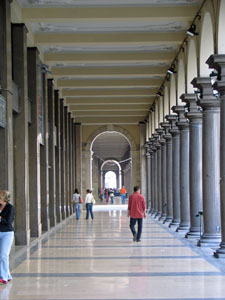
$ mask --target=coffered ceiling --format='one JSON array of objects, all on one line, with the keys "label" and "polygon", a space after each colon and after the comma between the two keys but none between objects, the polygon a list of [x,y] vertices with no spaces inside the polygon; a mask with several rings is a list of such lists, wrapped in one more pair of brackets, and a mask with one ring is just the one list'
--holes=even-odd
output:
[{"label": "coffered ceiling", "polygon": [[84,124],[135,124],[144,120],[159,88],[174,57],[185,36],[186,31],[194,17],[201,3],[201,0],[63,0],[17,0],[22,7],[22,17],[29,30],[33,32],[35,45],[44,53],[44,63],[48,65],[68,108],[75,120]]}]

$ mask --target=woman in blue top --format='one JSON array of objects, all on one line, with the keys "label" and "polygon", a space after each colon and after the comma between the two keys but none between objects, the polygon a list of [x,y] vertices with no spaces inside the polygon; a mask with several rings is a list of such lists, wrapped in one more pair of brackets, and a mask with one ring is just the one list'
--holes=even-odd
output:
[{"label": "woman in blue top", "polygon": [[5,284],[12,279],[9,268],[9,256],[14,237],[14,231],[13,224],[15,212],[14,211],[14,207],[9,203],[10,199],[10,193],[6,190],[0,190],[0,284]]}]

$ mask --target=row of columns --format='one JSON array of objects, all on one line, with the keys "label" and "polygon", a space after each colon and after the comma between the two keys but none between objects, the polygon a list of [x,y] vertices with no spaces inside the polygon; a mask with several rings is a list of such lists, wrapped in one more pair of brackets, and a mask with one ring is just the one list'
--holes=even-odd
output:
[{"label": "row of columns", "polygon": [[[31,237],[39,237],[42,233],[48,230],[59,222],[72,214],[72,194],[78,177],[76,172],[80,170],[79,166],[80,160],[76,160],[76,147],[80,141],[79,132],[81,124],[74,124],[70,113],[59,95],[59,91],[55,89],[53,79],[47,79],[39,57],[39,53],[37,47],[27,48],[27,30],[24,24],[10,24],[10,1],[4,0],[0,2],[0,38],[2,46],[0,50],[0,78],[1,94],[6,100],[6,108],[5,115],[6,123],[5,127],[0,127],[0,138],[1,142],[0,157],[0,189],[8,189],[12,194],[12,200],[15,207],[15,239],[16,245],[28,245]],[[18,102],[18,110],[13,107],[13,102]],[[17,92],[12,91],[13,83]],[[78,154],[82,150],[78,148]]]},{"label": "row of columns", "polygon": [[[165,116],[166,121],[159,124],[160,126],[146,144],[147,169],[148,205],[150,212],[154,217],[175,228],[177,232],[184,232],[186,238],[198,238],[198,246],[220,246],[215,253],[215,257],[225,257],[225,183],[225,78],[225,55],[212,55],[208,60],[209,67],[218,70],[218,79],[213,87],[210,78],[195,78],[192,82],[193,87],[198,90],[197,94],[183,94],[180,98],[185,105],[172,107],[173,114]],[[219,91],[219,96],[215,94],[215,90]]]}]

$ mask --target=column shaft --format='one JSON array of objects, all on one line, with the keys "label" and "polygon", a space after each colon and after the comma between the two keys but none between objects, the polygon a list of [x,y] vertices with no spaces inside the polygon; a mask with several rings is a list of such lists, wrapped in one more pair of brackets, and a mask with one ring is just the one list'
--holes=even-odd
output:
[{"label": "column shaft", "polygon": [[189,162],[190,170],[190,224],[190,228],[188,232],[185,237],[187,238],[196,237],[200,237],[200,224],[202,216],[198,213],[202,211],[202,114],[199,107],[197,106],[195,94],[184,94],[182,100],[182,101],[186,103],[188,107],[188,112],[184,115],[189,119],[190,123],[190,164]]},{"label": "column shaft", "polygon": [[161,147],[161,188],[162,214],[160,219],[163,221],[166,219],[167,211],[167,172],[167,160],[166,145],[166,141],[163,137],[160,141]]},{"label": "column shaft", "polygon": [[60,108],[59,91],[55,90],[54,94],[55,108],[55,130],[56,140],[55,159],[55,164],[56,182],[55,181],[56,188],[56,217],[57,223],[61,222],[62,217],[61,212],[61,159],[60,140]]},{"label": "column shaft", "polygon": [[12,30],[13,72],[13,79],[18,88],[20,103],[20,110],[18,114],[14,114],[14,148],[17,150],[14,152],[14,156],[15,200],[16,209],[15,224],[15,241],[17,245],[28,245],[30,240],[29,213],[29,160],[28,137],[28,111],[27,78],[27,54],[26,35],[27,31],[24,24],[12,24]]},{"label": "column shaft", "polygon": [[146,155],[147,163],[147,191],[147,199],[146,199],[148,211],[152,210],[151,209],[151,157],[149,152],[148,151]]},{"label": "column shaft", "polygon": [[189,122],[184,115],[185,111],[185,106],[175,106],[171,109],[178,114],[178,121],[176,124],[180,131],[180,223],[176,231],[188,231],[190,226],[190,197],[189,174]]},{"label": "column shaft", "polygon": [[171,223],[173,218],[173,200],[172,181],[172,158],[172,139],[171,134],[164,138],[166,138],[166,163],[167,161],[166,170],[166,188],[167,204],[166,209],[167,207],[166,218],[165,222],[167,222]]},{"label": "column shaft", "polygon": [[[41,215],[41,198],[40,165],[40,142],[44,143],[43,142],[43,132],[41,132],[40,127],[44,123],[41,123],[41,118],[43,121],[44,111],[44,106],[43,108],[44,101],[41,87],[42,83],[41,69],[36,66],[40,65],[39,54],[38,49],[34,47],[35,48],[28,48],[27,52],[28,58],[27,64],[28,68],[28,96],[31,102],[31,122],[29,125],[29,153],[30,151],[29,160],[29,186],[30,208],[30,221],[31,237],[38,237],[42,234]],[[42,108],[40,111],[40,107]]]},{"label": "column shaft", "polygon": [[[79,123],[75,123],[75,140],[76,148],[75,159],[76,173],[75,177],[76,187],[81,194],[82,192],[82,137],[81,124]],[[104,182],[103,183],[104,185]]]},{"label": "column shaft", "polygon": [[170,132],[172,136],[172,181],[173,201],[173,218],[171,224],[168,226],[178,226],[180,222],[180,134],[178,129],[176,125],[175,124],[177,120],[177,116],[175,115],[168,115],[170,116],[166,116],[166,119],[172,123],[172,127],[170,131]]},{"label": "column shaft", "polygon": [[55,157],[55,111],[54,90],[54,83],[52,79],[48,79],[48,114],[49,136],[49,142],[48,146],[49,152],[49,210],[50,226],[55,226],[56,222],[56,177],[55,166],[56,162]]},{"label": "column shaft", "polygon": [[64,104],[64,100],[62,99],[60,99],[60,144],[61,152],[60,150],[61,160],[61,211],[62,219],[65,219],[66,215],[65,202],[66,195],[65,176],[65,123]]},{"label": "column shaft", "polygon": [[1,92],[1,101],[5,106],[5,127],[0,129],[0,139],[1,143],[0,152],[0,189],[5,189],[10,191],[11,195],[12,203],[14,202],[14,168],[13,164],[14,160],[13,130],[13,126],[12,105],[13,95],[8,91],[12,91],[12,73],[11,32],[11,17],[10,2],[7,0],[2,0],[0,3],[0,65],[0,85],[2,89]]}]

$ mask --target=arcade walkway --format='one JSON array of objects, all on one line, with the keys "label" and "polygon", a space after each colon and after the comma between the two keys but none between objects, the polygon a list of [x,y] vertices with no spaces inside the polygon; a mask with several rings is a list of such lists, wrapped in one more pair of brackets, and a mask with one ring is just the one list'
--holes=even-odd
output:
[{"label": "arcade walkway", "polygon": [[[225,299],[225,274],[213,263],[205,259],[201,254],[202,249],[190,248],[190,242],[177,238],[171,229],[165,227],[149,217],[144,222],[143,234],[141,243],[136,243],[132,241],[128,225],[129,220],[126,216],[126,211],[100,211],[95,213],[95,221],[86,221],[83,214],[80,221],[76,221],[74,217],[69,218],[63,226],[58,227],[57,231],[47,239],[41,241],[30,253],[30,257],[19,264],[13,271],[13,281],[5,286],[1,286],[0,299],[8,300],[21,299],[28,300],[61,299],[65,300],[70,299],[160,299]],[[212,258],[212,262],[217,260]]]}]

